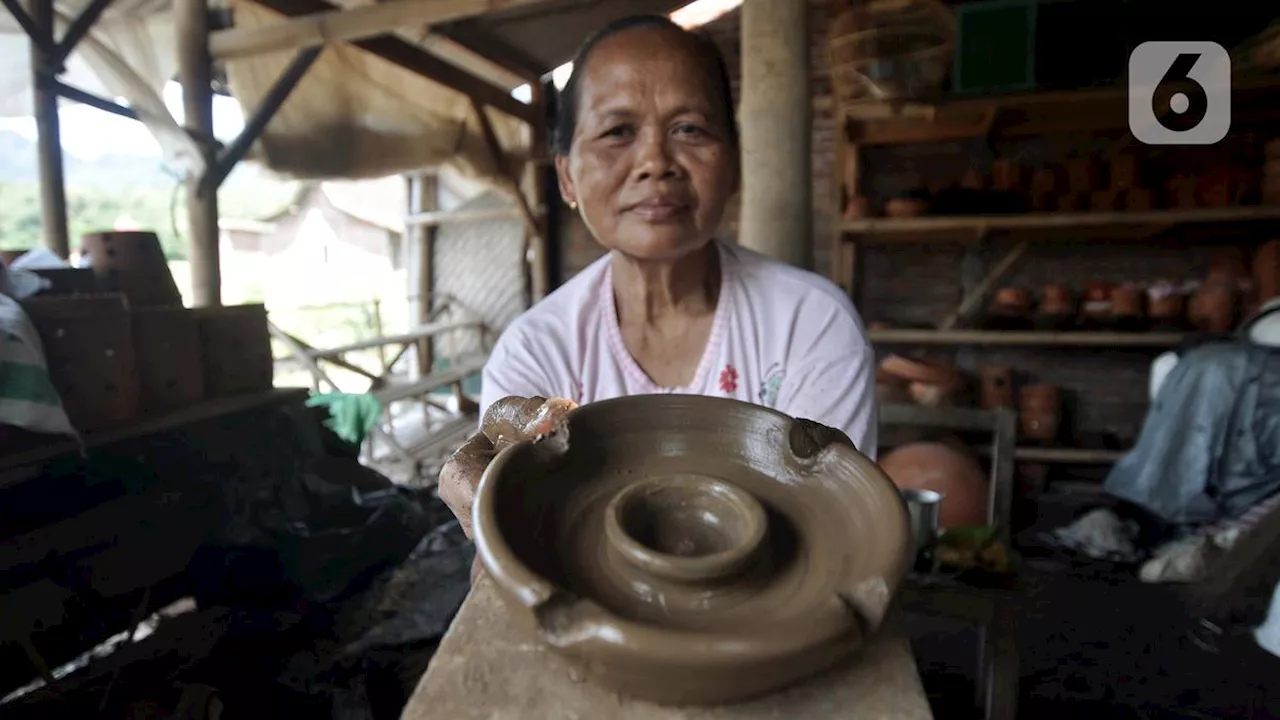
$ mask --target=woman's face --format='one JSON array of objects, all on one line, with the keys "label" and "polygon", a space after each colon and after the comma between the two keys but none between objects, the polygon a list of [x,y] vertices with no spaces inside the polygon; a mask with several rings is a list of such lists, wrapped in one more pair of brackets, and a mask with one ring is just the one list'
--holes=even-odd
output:
[{"label": "woman's face", "polygon": [[641,260],[675,260],[704,245],[718,227],[728,198],[734,193],[737,178],[736,149],[730,143],[725,109],[718,104],[711,74],[689,38],[657,27],[627,30],[601,41],[592,51],[579,79],[577,121],[570,154],[555,158],[561,192],[566,202],[576,202],[589,229],[601,244]]}]

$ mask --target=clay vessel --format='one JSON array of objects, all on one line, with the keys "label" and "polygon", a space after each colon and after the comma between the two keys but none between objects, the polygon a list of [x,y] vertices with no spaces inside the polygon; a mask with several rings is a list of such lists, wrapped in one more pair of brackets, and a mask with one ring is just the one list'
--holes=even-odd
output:
[{"label": "clay vessel", "polygon": [[979,368],[981,380],[980,398],[981,406],[986,409],[1005,408],[1014,408],[1014,388],[1013,371],[1011,367],[1002,365],[987,365]]},{"label": "clay vessel", "polygon": [[1058,387],[1043,383],[1028,385],[1019,389],[1019,421],[1021,434],[1026,439],[1046,442],[1056,440],[1058,436],[1061,411],[1061,401]]},{"label": "clay vessel", "polygon": [[650,395],[613,399],[576,408],[550,433],[534,441],[511,444],[484,471],[472,513],[478,555],[510,610],[531,636],[580,667],[588,678],[619,693],[666,705],[724,704],[767,693],[801,680],[852,654],[879,626],[914,557],[906,507],[891,480],[838,431],[740,401],[688,395]]},{"label": "clay vessel", "polygon": [[931,490],[943,494],[938,523],[944,529],[978,526],[987,523],[987,479],[977,461],[968,454],[946,443],[928,442],[902,444],[883,457],[880,465],[899,487],[904,489]]}]

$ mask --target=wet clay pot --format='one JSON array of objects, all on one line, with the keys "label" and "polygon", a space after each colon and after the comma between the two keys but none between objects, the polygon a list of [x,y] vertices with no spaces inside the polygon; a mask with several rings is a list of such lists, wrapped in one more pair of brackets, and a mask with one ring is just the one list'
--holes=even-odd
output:
[{"label": "wet clay pot", "polygon": [[977,461],[968,454],[946,443],[920,442],[901,445],[884,456],[880,463],[883,470],[903,489],[923,489],[932,490],[943,495],[940,511],[939,523],[943,530],[984,525],[987,520],[987,479]]},{"label": "wet clay pot", "polygon": [[736,400],[684,395],[650,395],[615,399],[577,407],[549,434],[504,448],[484,471],[472,513],[478,555],[512,613],[536,640],[579,665],[587,677],[619,693],[667,705],[722,704],[778,690],[848,657],[879,626],[914,556],[906,509],[893,482],[838,431]]}]

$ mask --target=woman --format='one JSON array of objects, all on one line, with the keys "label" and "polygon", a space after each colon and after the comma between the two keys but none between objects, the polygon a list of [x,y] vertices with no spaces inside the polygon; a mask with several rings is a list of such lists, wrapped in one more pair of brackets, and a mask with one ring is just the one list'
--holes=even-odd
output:
[{"label": "woman", "polygon": [[[856,310],[837,286],[816,275],[712,239],[738,183],[738,142],[729,81],[723,58],[710,42],[661,17],[638,17],[615,22],[588,39],[579,52],[563,94],[553,140],[560,194],[609,252],[512,323],[501,336],[484,371],[481,414],[514,416],[538,408],[544,398],[566,398],[578,404],[636,394],[679,393],[726,397],[755,403],[843,430],[865,455],[876,453],[876,410],[873,382],[873,355]],[[479,477],[494,449],[480,434],[456,454],[441,472],[440,493],[470,533],[470,506]]]}]

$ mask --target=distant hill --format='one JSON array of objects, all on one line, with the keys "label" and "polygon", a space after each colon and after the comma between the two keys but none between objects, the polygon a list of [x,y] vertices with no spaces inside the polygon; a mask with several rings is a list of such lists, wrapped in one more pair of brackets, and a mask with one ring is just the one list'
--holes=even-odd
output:
[{"label": "distant hill", "polygon": [[[155,188],[171,187],[175,181],[166,171],[161,159],[121,155],[105,154],[92,160],[86,160],[70,155],[64,155],[64,171],[68,185],[82,185],[116,187],[125,186]],[[0,131],[0,182],[38,182],[37,151],[35,143],[12,131]]]}]

